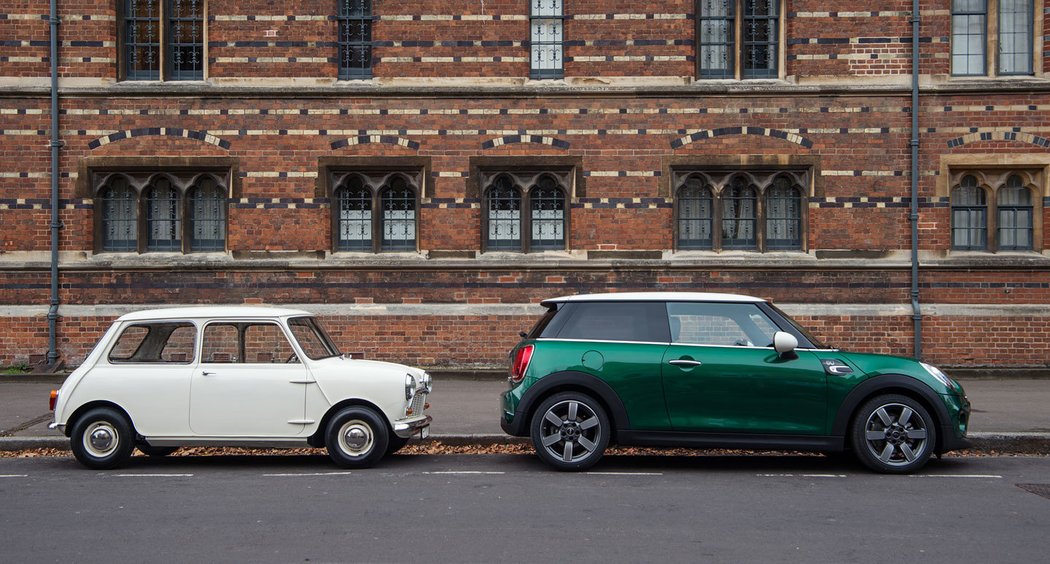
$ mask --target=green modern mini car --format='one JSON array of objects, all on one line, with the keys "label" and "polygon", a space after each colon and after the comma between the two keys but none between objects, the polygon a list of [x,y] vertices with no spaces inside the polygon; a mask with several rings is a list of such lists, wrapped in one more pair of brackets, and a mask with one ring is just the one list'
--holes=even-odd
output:
[{"label": "green modern mini car", "polygon": [[694,293],[627,293],[571,296],[543,301],[548,312],[511,352],[509,389],[501,395],[502,429],[512,436],[530,436],[539,457],[558,470],[584,470],[599,461],[608,445],[807,450],[826,452],[853,451],[866,466],[881,473],[910,473],[922,467],[932,455],[970,446],[966,438],[970,404],[961,386],[937,368],[911,359],[886,355],[851,353],[826,347],[768,301],[741,295]]}]

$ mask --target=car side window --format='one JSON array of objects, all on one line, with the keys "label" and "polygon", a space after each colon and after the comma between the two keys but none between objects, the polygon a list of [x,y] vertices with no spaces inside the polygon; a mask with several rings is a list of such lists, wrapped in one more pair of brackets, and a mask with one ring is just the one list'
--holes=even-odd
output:
[{"label": "car side window", "polygon": [[680,344],[755,347],[772,347],[773,336],[778,329],[755,304],[693,303],[667,303],[667,312],[671,333],[672,342]]},{"label": "car side window", "polygon": [[185,364],[193,361],[196,332],[195,326],[188,322],[160,322],[134,324],[125,328],[118,337],[109,352],[108,359],[110,363],[160,363]]},{"label": "car side window", "polygon": [[202,347],[202,361],[208,363],[241,363],[239,330],[236,324],[218,323],[208,324],[204,331]]},{"label": "car side window", "polygon": [[299,362],[290,344],[279,325],[267,322],[231,322],[210,324],[205,328],[202,349],[202,362],[213,363],[238,363],[265,364]]},{"label": "car side window", "polygon": [[556,338],[567,339],[625,341],[667,343],[669,338],[667,321],[663,303],[659,302],[580,302],[566,305],[568,316]]}]

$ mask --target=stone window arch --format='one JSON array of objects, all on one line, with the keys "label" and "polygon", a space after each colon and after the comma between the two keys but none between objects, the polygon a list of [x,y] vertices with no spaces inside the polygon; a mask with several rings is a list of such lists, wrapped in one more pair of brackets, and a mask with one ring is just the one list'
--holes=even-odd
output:
[{"label": "stone window arch", "polygon": [[358,170],[331,172],[333,236],[333,250],[357,252],[415,252],[418,248],[418,216],[422,171]]},{"label": "stone window arch", "polygon": [[484,207],[483,244],[486,251],[534,252],[567,249],[569,229],[569,200],[572,170],[561,172],[545,170],[513,170],[485,172],[482,179]]},{"label": "stone window arch", "polygon": [[954,251],[1041,251],[1041,195],[1042,170],[991,168],[989,169],[951,170],[949,196],[951,213],[950,240],[950,249]]}]

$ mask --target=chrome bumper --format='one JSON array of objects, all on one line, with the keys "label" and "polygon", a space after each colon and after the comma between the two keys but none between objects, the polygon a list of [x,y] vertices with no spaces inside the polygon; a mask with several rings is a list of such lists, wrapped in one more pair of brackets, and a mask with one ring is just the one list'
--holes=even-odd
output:
[{"label": "chrome bumper", "polygon": [[54,429],[64,430],[65,425],[64,424],[60,424],[56,422],[53,422],[48,425],[48,428],[53,430]]},{"label": "chrome bumper", "polygon": [[408,422],[396,422],[393,426],[394,434],[401,438],[409,438],[430,425],[432,421],[432,416],[427,415],[423,418]]}]

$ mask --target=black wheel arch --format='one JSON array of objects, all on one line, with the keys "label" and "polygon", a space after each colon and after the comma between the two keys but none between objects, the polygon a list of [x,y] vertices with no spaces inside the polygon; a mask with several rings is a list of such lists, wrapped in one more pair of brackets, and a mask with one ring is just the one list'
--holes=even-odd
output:
[{"label": "black wheel arch", "polygon": [[529,432],[529,423],[536,408],[544,399],[556,393],[568,391],[573,391],[586,394],[592,397],[602,405],[609,417],[613,428],[611,436],[614,440],[618,430],[630,428],[629,416],[618,395],[608,383],[593,375],[576,371],[564,371],[546,375],[530,386],[515,409],[515,415],[509,431],[513,436],[527,436]]},{"label": "black wheel arch", "polygon": [[315,431],[311,436],[307,438],[307,442],[310,446],[321,448],[325,446],[325,436],[328,423],[335,414],[345,408],[354,406],[365,407],[373,410],[386,425],[390,436],[394,436],[392,428],[383,410],[373,403],[363,399],[357,398],[348,398],[336,403],[328,409],[322,418],[320,423]]},{"label": "black wheel arch", "polygon": [[877,375],[864,381],[851,390],[840,406],[833,425],[832,435],[844,439],[844,448],[849,448],[849,428],[857,412],[867,401],[876,396],[886,394],[900,394],[911,398],[921,404],[934,419],[933,423],[937,430],[937,438],[934,452],[941,452],[944,439],[942,429],[952,420],[944,403],[935,391],[922,382],[912,377],[896,374]]}]

